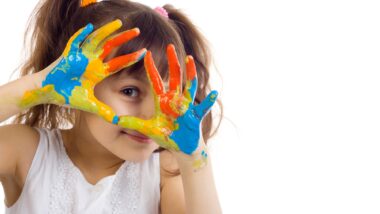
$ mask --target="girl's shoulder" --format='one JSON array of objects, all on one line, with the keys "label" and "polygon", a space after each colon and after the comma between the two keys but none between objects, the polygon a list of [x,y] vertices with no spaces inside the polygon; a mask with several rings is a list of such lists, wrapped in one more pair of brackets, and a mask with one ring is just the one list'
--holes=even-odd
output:
[{"label": "girl's shoulder", "polygon": [[14,124],[10,125],[5,125],[0,127],[0,166],[1,182],[3,186],[6,204],[9,206],[15,203],[15,202],[19,197],[24,186],[27,175],[39,143],[39,132],[35,129],[29,126],[20,124]]},{"label": "girl's shoulder", "polygon": [[0,152],[4,152],[8,154],[4,156],[0,155],[0,157],[5,157],[0,159],[0,164],[6,164],[15,166],[14,176],[20,176],[21,178],[26,176],[28,170],[38,146],[39,140],[39,132],[34,128],[27,125],[19,124],[14,124],[10,125],[5,125],[0,127]]}]

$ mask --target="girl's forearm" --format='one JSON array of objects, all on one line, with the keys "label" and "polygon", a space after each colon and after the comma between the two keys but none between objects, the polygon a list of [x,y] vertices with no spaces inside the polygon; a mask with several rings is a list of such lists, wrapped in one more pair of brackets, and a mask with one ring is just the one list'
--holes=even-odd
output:
[{"label": "girl's forearm", "polygon": [[222,213],[221,207],[218,198],[218,196],[214,181],[212,170],[211,161],[208,155],[207,164],[200,169],[195,171],[193,165],[191,161],[183,161],[179,160],[179,165],[182,177],[183,184],[185,196],[186,205],[186,209],[188,214],[218,214]]},{"label": "girl's forearm", "polygon": [[[23,102],[23,98],[26,92],[32,91],[36,89],[41,89],[42,85],[42,81],[45,79],[47,74],[58,64],[62,57],[60,57],[44,69],[38,72],[28,75],[22,77],[18,79],[1,86],[0,87],[0,122],[4,121],[10,117],[26,109],[38,104],[38,102]],[[43,99],[36,95],[36,99]],[[41,93],[45,93],[42,90]],[[44,94],[38,94],[42,96]]]},{"label": "girl's forearm", "polygon": [[42,82],[42,74],[43,73],[39,72],[24,76],[16,80],[10,82],[4,85],[0,85],[0,122],[4,121],[10,117],[24,110],[20,105],[20,102],[23,96],[26,91],[30,91],[36,89],[40,87]]}]

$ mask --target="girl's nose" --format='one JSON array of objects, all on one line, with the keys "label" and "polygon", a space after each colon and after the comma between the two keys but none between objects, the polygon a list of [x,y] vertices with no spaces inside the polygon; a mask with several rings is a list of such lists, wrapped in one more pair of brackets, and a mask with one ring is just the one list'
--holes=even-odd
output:
[{"label": "girl's nose", "polygon": [[151,119],[155,114],[155,105],[153,95],[151,92],[144,100],[142,105],[141,105],[139,117],[146,120]]},{"label": "girl's nose", "polygon": [[139,113],[139,117],[142,119],[148,120],[152,118],[154,116],[155,112],[154,104],[150,102],[146,102],[141,108]]},{"label": "girl's nose", "polygon": [[140,113],[139,118],[146,120],[152,119],[151,118],[155,115],[153,114],[146,114],[146,112],[141,114]]}]

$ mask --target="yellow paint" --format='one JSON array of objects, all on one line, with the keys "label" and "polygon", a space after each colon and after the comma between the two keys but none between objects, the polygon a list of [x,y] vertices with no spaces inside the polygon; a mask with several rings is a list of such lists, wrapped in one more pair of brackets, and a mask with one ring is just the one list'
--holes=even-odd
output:
[{"label": "yellow paint", "polygon": [[23,109],[26,109],[39,104],[48,103],[52,103],[64,105],[65,101],[64,97],[56,92],[53,85],[49,85],[44,87],[37,90],[25,92],[19,103],[19,107]]}]

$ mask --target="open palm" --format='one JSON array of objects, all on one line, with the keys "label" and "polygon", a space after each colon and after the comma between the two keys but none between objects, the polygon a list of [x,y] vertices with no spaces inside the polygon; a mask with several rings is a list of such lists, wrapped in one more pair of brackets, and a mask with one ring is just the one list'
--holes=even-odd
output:
[{"label": "open palm", "polygon": [[95,85],[110,75],[139,61],[146,54],[146,48],[133,53],[114,58],[106,63],[102,61],[108,56],[112,49],[130,40],[139,35],[139,30],[136,28],[126,31],[111,37],[104,41],[109,35],[121,27],[122,23],[119,19],[108,23],[92,33],[93,25],[89,24],[77,31],[69,40],[59,62],[46,76],[41,88],[25,93],[23,100],[24,105],[47,103],[63,105],[82,110],[97,114],[106,120],[115,124],[118,122],[118,117],[112,109],[107,105],[98,100],[94,95],[94,89]]},{"label": "open palm", "polygon": [[181,81],[181,71],[175,50],[174,45],[168,45],[167,52],[170,78],[169,83],[169,91],[165,91],[162,80],[155,65],[150,51],[144,56],[145,68],[154,93],[155,105],[155,116],[148,120],[145,120],[131,116],[121,116],[118,124],[123,127],[133,129],[143,134],[148,136],[154,140],[161,146],[167,149],[177,151],[181,151],[186,154],[191,155],[198,147],[200,139],[200,133],[201,122],[204,117],[209,111],[215,102],[218,94],[217,91],[211,91],[205,99],[198,105],[194,106],[194,100],[197,88],[197,77],[194,59],[190,56],[186,56],[186,83],[184,92],[181,91],[182,86]]}]

